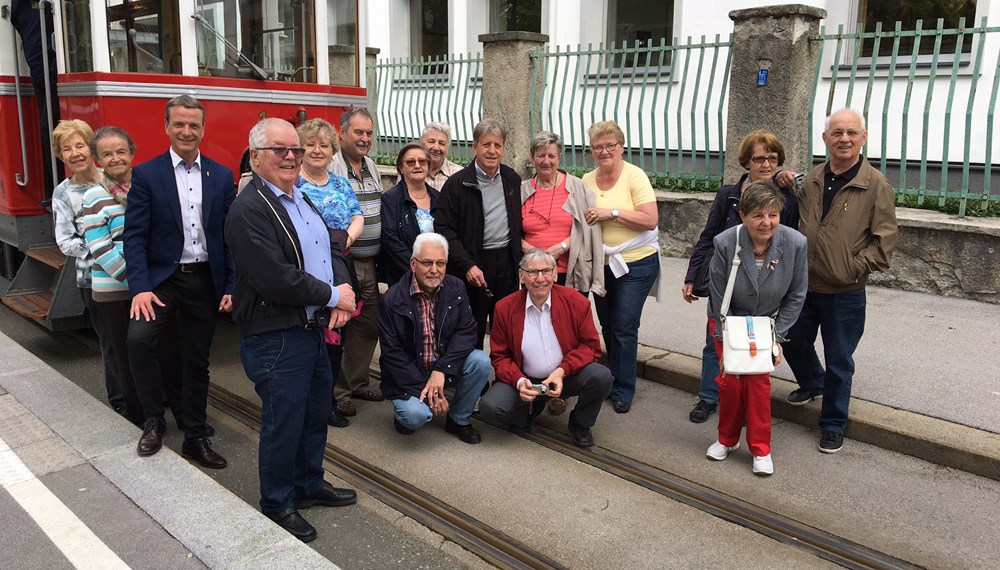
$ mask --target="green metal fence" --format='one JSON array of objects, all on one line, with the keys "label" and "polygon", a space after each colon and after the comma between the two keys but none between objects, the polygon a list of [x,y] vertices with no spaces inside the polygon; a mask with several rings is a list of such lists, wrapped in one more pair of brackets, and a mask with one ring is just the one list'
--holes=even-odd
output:
[{"label": "green metal fence", "polygon": [[700,40],[654,45],[629,44],[570,49],[555,47],[533,53],[534,79],[530,107],[539,111],[532,119],[531,131],[550,130],[563,137],[566,149],[562,165],[571,172],[580,173],[594,168],[586,149],[586,128],[595,122],[613,119],[622,127],[626,140],[626,159],[644,169],[654,180],[654,186],[665,188],[680,186],[714,191],[718,188],[723,172],[725,143],[724,110],[728,92],[731,36],[723,40],[717,35],[713,41]]},{"label": "green metal fence", "polygon": [[393,164],[400,147],[421,136],[423,127],[429,122],[445,122],[452,128],[449,159],[461,163],[470,163],[472,130],[482,115],[481,85],[483,60],[479,54],[428,58],[382,60],[367,66],[369,107],[373,112],[379,135],[375,142],[373,157],[383,164]]},{"label": "green metal fence", "polygon": [[[822,152],[822,119],[843,106],[858,109],[868,118],[869,139],[863,153],[892,181],[900,204],[951,211],[959,215],[993,213],[1000,209],[1000,168],[993,169],[1000,157],[993,147],[995,110],[1000,82],[1000,27],[988,27],[985,17],[979,27],[966,28],[964,17],[956,28],[946,30],[941,19],[934,28],[925,29],[918,19],[914,30],[903,30],[898,22],[893,30],[884,30],[880,24],[872,31],[845,33],[841,25],[834,35],[823,29],[809,40],[817,42],[820,55],[814,82],[814,105],[810,112],[813,135],[812,147]],[[900,46],[912,44],[912,55],[921,53],[921,44],[933,43],[932,53],[915,56],[901,52]]]}]

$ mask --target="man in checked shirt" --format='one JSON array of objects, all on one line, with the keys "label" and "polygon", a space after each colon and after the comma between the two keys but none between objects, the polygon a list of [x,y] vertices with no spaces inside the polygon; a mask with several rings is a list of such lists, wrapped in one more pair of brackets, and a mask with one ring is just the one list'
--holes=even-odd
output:
[{"label": "man in checked shirt", "polygon": [[[475,349],[476,325],[468,300],[465,285],[459,278],[446,274],[448,255],[448,241],[437,233],[423,233],[416,238],[410,260],[410,270],[386,292],[378,308],[381,379],[381,390],[394,406],[394,427],[401,435],[411,435],[435,416],[447,415],[444,429],[469,445],[480,443],[482,437],[469,421],[473,408],[485,385],[491,368],[489,358],[484,351]],[[454,386],[454,395],[450,404],[443,392],[446,385]]]}]

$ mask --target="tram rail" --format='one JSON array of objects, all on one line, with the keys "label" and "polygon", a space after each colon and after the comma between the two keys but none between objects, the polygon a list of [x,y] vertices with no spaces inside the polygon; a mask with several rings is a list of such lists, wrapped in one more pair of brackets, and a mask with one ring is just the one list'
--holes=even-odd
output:
[{"label": "tram rail", "polygon": [[[564,455],[664,496],[846,568],[861,570],[916,569],[920,566],[696,483],[640,461],[598,446],[585,450],[576,447],[568,436],[556,430],[535,424],[533,431],[522,437]],[[500,531],[432,497],[428,497],[413,486],[332,444],[328,444],[326,454],[328,469],[334,474],[499,568],[565,568],[559,563]],[[213,404],[256,430],[260,429],[260,409],[249,401],[213,384],[209,395]],[[380,370],[373,366],[370,373],[378,380]]]}]

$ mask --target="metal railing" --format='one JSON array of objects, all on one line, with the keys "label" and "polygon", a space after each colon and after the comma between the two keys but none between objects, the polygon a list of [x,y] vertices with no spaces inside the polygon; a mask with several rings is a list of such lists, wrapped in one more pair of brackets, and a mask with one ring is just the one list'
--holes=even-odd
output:
[{"label": "metal railing", "polygon": [[[979,27],[967,28],[963,17],[955,29],[945,29],[941,19],[934,28],[924,29],[920,19],[913,30],[902,30],[900,23],[886,32],[879,23],[874,31],[845,33],[842,24],[834,35],[823,29],[809,40],[818,42],[819,60],[813,85],[814,103],[809,115],[812,129],[810,157],[814,148],[822,151],[823,118],[840,107],[856,108],[868,118],[869,138],[863,152],[891,180],[900,205],[934,208],[964,216],[968,213],[1000,213],[1000,178],[1000,168],[993,168],[1000,155],[993,147],[995,110],[1000,78],[1000,27],[988,27],[985,17]],[[913,43],[912,54],[921,54],[921,43],[933,42],[933,53],[922,55],[900,54],[900,44]],[[891,55],[876,55],[889,52],[885,43],[891,42]]]},{"label": "metal railing", "polygon": [[393,164],[400,147],[421,136],[423,127],[429,122],[445,122],[452,128],[449,158],[458,163],[471,162],[471,143],[473,127],[482,117],[482,56],[478,54],[426,58],[382,60],[367,66],[369,106],[373,112],[379,135],[375,142],[373,158],[381,163]]},{"label": "metal railing", "polygon": [[731,37],[722,40],[717,34],[714,41],[677,41],[655,45],[628,44],[571,49],[567,47],[541,50],[533,54],[534,79],[531,97],[532,118],[531,133],[549,129],[563,137],[566,150],[562,164],[568,171],[579,174],[594,167],[587,154],[586,128],[598,121],[615,120],[626,134],[625,159],[643,168],[653,180],[655,187],[717,190],[724,169],[725,131],[725,110],[731,59]]}]

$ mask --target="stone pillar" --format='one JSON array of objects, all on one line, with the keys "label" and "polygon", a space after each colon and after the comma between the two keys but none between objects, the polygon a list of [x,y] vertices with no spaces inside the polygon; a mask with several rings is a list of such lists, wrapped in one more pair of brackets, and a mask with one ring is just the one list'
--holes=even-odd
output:
[{"label": "stone pillar", "polygon": [[[812,84],[818,59],[818,43],[809,41],[808,37],[819,33],[819,21],[828,15],[824,9],[798,4],[790,4],[735,10],[728,13],[734,24],[726,145],[725,182],[736,181],[745,171],[738,159],[740,141],[751,131],[762,128],[775,132],[782,141],[786,154],[786,164],[797,170],[808,170],[813,160],[807,155],[811,126],[807,118],[812,102]],[[766,84],[759,85],[760,70],[767,70]]]},{"label": "stone pillar", "polygon": [[530,54],[534,51],[543,48],[549,37],[544,34],[517,31],[479,35],[479,41],[483,43],[483,86],[482,90],[483,118],[490,117],[504,121],[510,129],[506,142],[503,163],[511,167],[522,177],[527,177],[530,161],[529,150],[531,136],[530,127],[530,117],[533,112],[538,125],[538,108],[531,109],[531,95],[534,72]]},{"label": "stone pillar", "polygon": [[[376,75],[370,69],[365,72],[368,100],[367,106],[369,111],[372,115],[376,135],[379,131],[377,125],[378,120],[377,117],[378,102],[377,79]],[[375,65],[377,57],[380,52],[380,48],[367,47],[365,50],[365,67]]]},{"label": "stone pillar", "polygon": [[352,45],[328,45],[329,63],[329,72],[330,84],[335,85],[341,85],[358,86],[358,69],[356,55],[356,46]]}]

